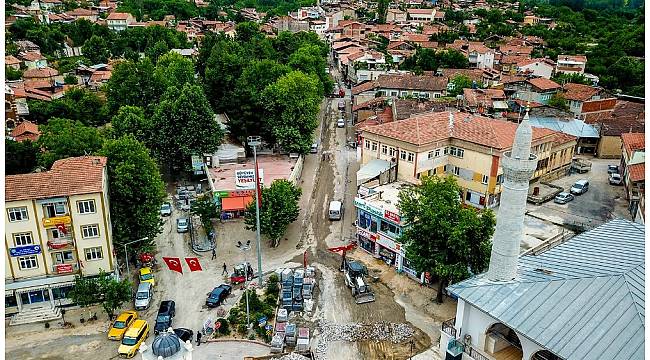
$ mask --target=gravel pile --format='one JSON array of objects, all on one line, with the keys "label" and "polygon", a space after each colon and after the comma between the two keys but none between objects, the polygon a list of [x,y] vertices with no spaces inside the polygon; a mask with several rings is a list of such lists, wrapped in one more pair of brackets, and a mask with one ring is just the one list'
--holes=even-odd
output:
[{"label": "gravel pile", "polygon": [[272,359],[281,360],[308,360],[310,359],[302,355],[295,353],[289,353],[291,354],[284,355],[281,357],[276,358],[272,358]]},{"label": "gravel pile", "polygon": [[349,324],[338,324],[325,321],[321,321],[318,325],[319,340],[316,347],[316,359],[324,359],[327,351],[328,343],[332,341],[362,341],[366,340],[381,341],[389,341],[393,343],[400,343],[408,339],[414,335],[414,330],[407,324],[382,322],[370,324],[353,323]]}]

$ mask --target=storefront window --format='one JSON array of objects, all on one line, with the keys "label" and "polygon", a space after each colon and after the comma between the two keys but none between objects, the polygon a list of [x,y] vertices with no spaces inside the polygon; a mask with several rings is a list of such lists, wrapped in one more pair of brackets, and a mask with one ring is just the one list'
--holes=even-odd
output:
[{"label": "storefront window", "polygon": [[17,301],[15,296],[13,295],[9,295],[11,296],[5,296],[5,308],[10,307],[16,307],[17,305]]},{"label": "storefront window", "polygon": [[358,223],[361,228],[367,229],[370,227],[371,223],[371,215],[363,211],[360,211],[359,214],[359,219]]},{"label": "storefront window", "polygon": [[381,226],[380,230],[383,232],[388,234],[394,237],[399,237],[400,233],[400,229],[398,226],[391,223],[385,221],[381,221]]},{"label": "storefront window", "polygon": [[55,288],[52,289],[53,298],[54,300],[63,299],[67,298],[70,291],[72,290],[73,286],[72,285],[68,286]]},{"label": "storefront window", "polygon": [[374,233],[376,233],[378,229],[378,225],[376,221],[372,220],[371,222],[370,231]]},{"label": "storefront window", "polygon": [[375,244],[374,242],[367,239],[362,236],[359,236],[358,238],[360,247],[372,254],[374,253],[375,249]]}]

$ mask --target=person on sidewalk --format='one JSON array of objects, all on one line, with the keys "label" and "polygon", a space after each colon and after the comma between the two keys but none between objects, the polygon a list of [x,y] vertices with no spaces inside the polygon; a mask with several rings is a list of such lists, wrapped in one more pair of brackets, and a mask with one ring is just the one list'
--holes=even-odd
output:
[{"label": "person on sidewalk", "polygon": [[223,276],[225,272],[225,275],[228,275],[227,268],[227,266],[225,262],[224,261],[222,274]]},{"label": "person on sidewalk", "polygon": [[213,261],[216,257],[216,251],[213,247],[212,252],[212,259]]},{"label": "person on sidewalk", "polygon": [[197,346],[200,346],[202,335],[201,330],[197,331]]}]

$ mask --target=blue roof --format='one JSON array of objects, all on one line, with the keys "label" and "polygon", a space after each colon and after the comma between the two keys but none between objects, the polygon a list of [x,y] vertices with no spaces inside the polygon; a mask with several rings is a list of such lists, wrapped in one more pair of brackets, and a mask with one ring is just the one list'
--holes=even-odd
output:
[{"label": "blue roof", "polygon": [[578,119],[564,120],[556,118],[544,117],[536,117],[530,116],[530,124],[534,127],[550,129],[581,138],[599,138],[599,132],[594,126],[587,124],[582,120]]},{"label": "blue roof", "polygon": [[644,359],[645,266],[644,261],[645,231],[643,225],[620,219],[615,219],[588,232],[583,233],[540,254],[525,254],[520,257],[518,265],[518,278],[508,282],[490,282],[483,274],[447,287],[451,293],[503,323],[542,347],[567,360],[582,359],[612,360],[617,359]]}]

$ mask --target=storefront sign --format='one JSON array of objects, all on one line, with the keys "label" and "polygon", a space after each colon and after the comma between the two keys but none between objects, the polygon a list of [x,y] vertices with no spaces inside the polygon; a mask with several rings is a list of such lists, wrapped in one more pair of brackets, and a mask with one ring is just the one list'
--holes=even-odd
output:
[{"label": "storefront sign", "polygon": [[377,235],[369,232],[363,228],[357,227],[357,232],[359,235],[371,240],[376,241],[377,239]]},{"label": "storefront sign", "polygon": [[[235,170],[236,184],[236,188],[241,189],[255,189],[255,169],[243,169],[241,170]],[[263,183],[263,169],[259,169],[260,182]]]},{"label": "storefront sign", "polygon": [[27,255],[40,254],[41,252],[41,247],[38,245],[32,245],[28,246],[24,246],[12,248],[9,249],[10,255],[13,257],[23,256]]},{"label": "storefront sign", "polygon": [[403,247],[402,244],[396,242],[380,234],[377,240],[377,243],[401,255],[401,256],[405,256],[405,252]]},{"label": "storefront sign", "polygon": [[73,271],[73,265],[71,264],[59,264],[54,266],[57,273],[58,274],[68,273],[72,273]]},{"label": "storefront sign", "polygon": [[355,198],[354,201],[354,205],[359,208],[370,213],[379,217],[383,217],[384,216],[384,212],[380,209],[370,205],[364,200],[359,198]]},{"label": "storefront sign", "polygon": [[192,168],[195,174],[202,174],[203,172],[203,165],[204,165],[202,157],[198,155],[192,155],[191,158]]},{"label": "storefront sign", "polygon": [[384,213],[384,218],[393,222],[397,224],[399,224],[401,220],[400,216],[397,214],[387,210],[385,210]]},{"label": "storefront sign", "polygon": [[216,197],[220,198],[239,197],[253,196],[255,195],[255,191],[254,189],[252,190],[245,190],[223,191],[218,191],[214,193]]}]

